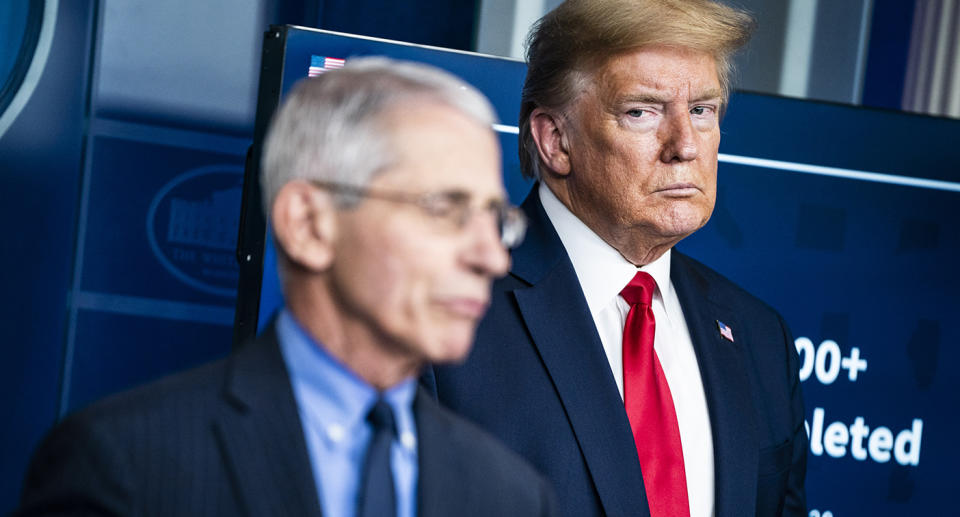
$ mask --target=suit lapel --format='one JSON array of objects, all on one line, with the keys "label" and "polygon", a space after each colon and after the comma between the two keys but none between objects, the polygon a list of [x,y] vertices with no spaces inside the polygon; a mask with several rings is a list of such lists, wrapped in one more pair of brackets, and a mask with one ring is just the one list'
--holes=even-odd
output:
[{"label": "suit lapel", "polygon": [[[754,514],[757,490],[757,470],[756,425],[748,376],[745,367],[743,347],[748,338],[747,328],[721,298],[713,293],[707,280],[693,267],[691,259],[674,250],[671,262],[671,279],[676,290],[693,343],[704,387],[712,431],[715,467],[715,493],[716,517],[729,517]],[[717,324],[718,320],[732,328],[735,341],[731,342],[720,336]]]},{"label": "suit lapel", "polygon": [[583,455],[605,511],[609,515],[648,515],[643,483],[630,426],[607,359],[572,265],[551,223],[542,209],[536,184],[523,205],[531,221],[530,232],[523,245],[513,255],[514,265],[511,273],[531,285],[513,291],[523,319],[562,403]]},{"label": "suit lapel", "polygon": [[470,469],[470,465],[460,465],[461,455],[450,449],[450,427],[440,415],[437,404],[423,389],[419,387],[414,403],[414,412],[417,428],[418,440],[418,514],[422,517],[442,517],[462,514],[470,488],[458,481],[462,478],[453,474]]},{"label": "suit lapel", "polygon": [[320,507],[302,428],[290,382],[279,348],[275,330],[272,324],[257,340],[246,345],[230,359],[224,389],[224,403],[214,422],[214,432],[221,447],[241,504],[246,508],[248,515],[320,515]]}]

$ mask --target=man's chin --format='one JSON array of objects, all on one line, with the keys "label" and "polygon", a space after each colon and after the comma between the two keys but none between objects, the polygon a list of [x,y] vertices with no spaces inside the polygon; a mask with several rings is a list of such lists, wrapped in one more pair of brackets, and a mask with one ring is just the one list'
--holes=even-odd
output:
[{"label": "man's chin", "polygon": [[467,358],[471,350],[474,336],[472,330],[467,336],[447,337],[436,347],[429,360],[433,364],[459,364],[464,362]]},{"label": "man's chin", "polygon": [[712,211],[698,206],[690,206],[685,203],[678,203],[673,206],[663,213],[658,224],[659,233],[664,237],[675,238],[679,240],[684,238],[695,232],[701,228],[709,221]]}]

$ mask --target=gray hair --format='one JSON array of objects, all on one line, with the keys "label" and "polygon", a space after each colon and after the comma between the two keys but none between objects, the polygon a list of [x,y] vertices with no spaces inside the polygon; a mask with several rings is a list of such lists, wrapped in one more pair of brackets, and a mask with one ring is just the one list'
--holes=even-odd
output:
[{"label": "gray hair", "polygon": [[392,60],[380,57],[350,58],[343,69],[327,72],[317,77],[302,80],[295,85],[273,117],[265,139],[262,157],[261,180],[264,207],[268,214],[279,189],[292,180],[320,180],[364,187],[375,174],[395,161],[395,151],[391,146],[390,130],[383,127],[381,117],[386,111],[414,101],[432,101],[447,105],[484,126],[491,126],[497,119],[488,100],[474,87],[446,72],[424,64]]}]

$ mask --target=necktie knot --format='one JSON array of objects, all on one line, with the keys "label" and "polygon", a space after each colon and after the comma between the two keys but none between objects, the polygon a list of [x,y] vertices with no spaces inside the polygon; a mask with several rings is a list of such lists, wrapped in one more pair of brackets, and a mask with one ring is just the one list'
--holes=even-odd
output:
[{"label": "necktie knot", "polygon": [[377,399],[376,403],[372,407],[367,415],[366,419],[371,425],[375,433],[381,431],[387,431],[392,437],[396,435],[396,426],[393,412],[388,402],[381,397]]},{"label": "necktie knot", "polygon": [[640,304],[651,305],[653,294],[657,284],[653,277],[649,274],[639,270],[625,288],[619,294],[631,305],[636,305]]}]

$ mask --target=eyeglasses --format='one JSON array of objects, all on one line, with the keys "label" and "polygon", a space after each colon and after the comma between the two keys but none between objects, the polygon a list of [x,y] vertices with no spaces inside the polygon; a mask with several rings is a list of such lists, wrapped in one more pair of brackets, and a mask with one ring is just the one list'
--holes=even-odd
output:
[{"label": "eyeglasses", "polygon": [[508,249],[514,248],[522,242],[527,226],[526,217],[518,207],[502,201],[492,201],[484,207],[477,208],[470,205],[471,197],[469,193],[457,190],[423,193],[414,193],[376,189],[310,179],[311,183],[319,188],[335,193],[360,198],[370,198],[416,205],[431,217],[447,221],[457,229],[464,229],[476,210],[488,211],[495,216],[502,245]]}]

